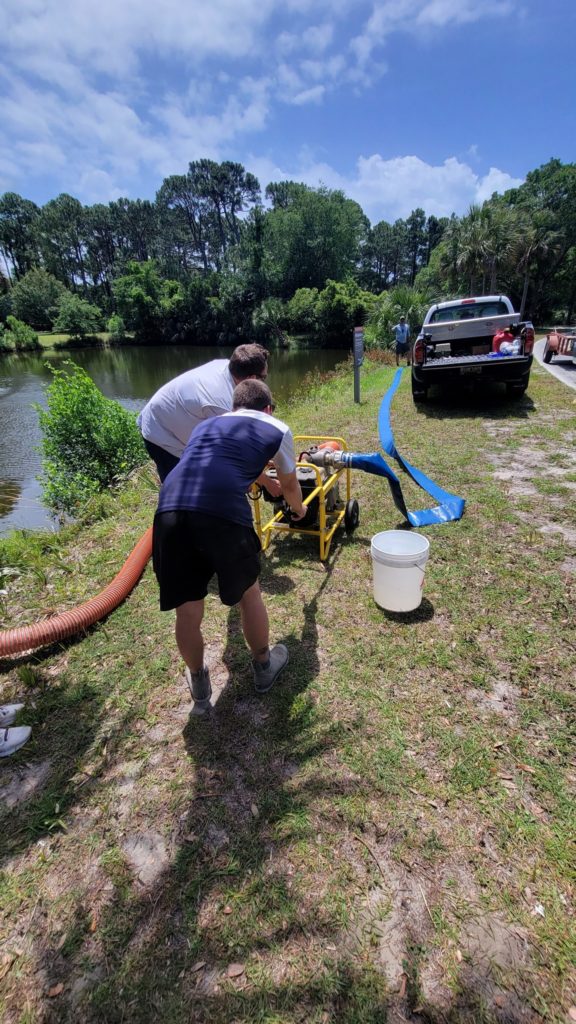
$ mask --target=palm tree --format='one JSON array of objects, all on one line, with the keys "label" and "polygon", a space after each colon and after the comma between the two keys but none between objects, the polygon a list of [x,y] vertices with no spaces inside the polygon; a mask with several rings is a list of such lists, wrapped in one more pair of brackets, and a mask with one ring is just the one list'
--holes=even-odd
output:
[{"label": "palm tree", "polygon": [[497,276],[500,269],[509,266],[518,243],[521,230],[516,212],[509,207],[496,203],[484,203],[483,212],[484,219],[488,232],[486,258],[487,266],[490,276],[490,281],[488,290],[490,294],[496,293],[498,286]]},{"label": "palm tree", "polygon": [[[440,253],[438,261],[438,269],[445,281],[448,292],[458,291],[458,271],[457,264],[459,248],[460,226],[462,222],[453,214],[447,225],[442,239],[438,247]],[[432,255],[430,263],[434,259]]]},{"label": "palm tree", "polygon": [[482,293],[485,289],[486,269],[490,249],[489,228],[481,208],[476,204],[471,206],[466,217],[461,220],[458,232],[458,252],[456,258],[456,265],[459,272],[469,280],[469,295],[477,294],[477,280],[481,275],[482,281]]},{"label": "palm tree", "polygon": [[561,233],[550,228],[548,217],[545,212],[532,212],[532,216],[520,219],[519,224],[521,229],[517,237],[514,249],[518,268],[523,276],[522,294],[519,311],[520,319],[524,316],[530,283],[538,268],[539,262],[556,255],[562,246],[563,238]]},{"label": "palm tree", "polygon": [[275,297],[270,297],[263,300],[259,306],[253,311],[252,318],[252,325],[256,330],[268,333],[270,337],[274,338],[282,348],[289,348],[289,342],[283,329],[283,323],[286,318],[286,310],[282,301]]}]

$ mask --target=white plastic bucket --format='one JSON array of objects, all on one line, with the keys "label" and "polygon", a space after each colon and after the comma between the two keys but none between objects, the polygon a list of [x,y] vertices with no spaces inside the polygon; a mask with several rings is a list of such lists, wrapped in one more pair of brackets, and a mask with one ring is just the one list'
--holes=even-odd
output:
[{"label": "white plastic bucket", "polygon": [[387,610],[397,612],[407,612],[415,609],[421,604],[425,569],[429,554],[429,542],[426,537],[414,532],[389,530],[379,533],[372,537],[371,546],[374,599],[379,606]]}]

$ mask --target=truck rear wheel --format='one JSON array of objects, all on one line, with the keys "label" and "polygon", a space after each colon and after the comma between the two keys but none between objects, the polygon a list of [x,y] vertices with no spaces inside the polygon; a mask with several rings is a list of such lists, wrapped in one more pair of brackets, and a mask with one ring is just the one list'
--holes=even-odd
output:
[{"label": "truck rear wheel", "polygon": [[414,402],[418,403],[426,401],[428,396],[428,392],[427,388],[417,385],[412,379],[412,395]]},{"label": "truck rear wheel", "polygon": [[522,397],[525,393],[527,385],[521,384],[508,383],[506,386],[507,394],[510,398],[518,399]]}]

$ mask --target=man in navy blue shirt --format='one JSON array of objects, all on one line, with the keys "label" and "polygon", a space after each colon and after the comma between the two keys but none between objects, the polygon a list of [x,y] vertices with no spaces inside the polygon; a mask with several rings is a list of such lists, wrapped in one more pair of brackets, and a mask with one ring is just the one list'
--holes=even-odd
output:
[{"label": "man in navy blue shirt", "polygon": [[161,488],[154,524],[153,565],[160,587],[160,610],[176,609],[176,642],[186,665],[186,677],[194,700],[200,710],[209,706],[211,691],[209,673],[204,664],[204,645],[201,628],[208,582],[217,575],[220,599],[227,606],[239,605],[244,636],[251,652],[255,688],[258,693],[268,692],[288,660],[288,652],[283,643],[269,649],[269,621],[258,583],[260,542],[254,530],[246,492],[271,461],[274,465],[283,494],[296,521],[306,514],[296,474],[293,439],[288,426],[272,415],[274,407],[269,387],[261,380],[247,379],[233,390],[233,412],[201,422],[193,431],[178,464],[167,476]]}]

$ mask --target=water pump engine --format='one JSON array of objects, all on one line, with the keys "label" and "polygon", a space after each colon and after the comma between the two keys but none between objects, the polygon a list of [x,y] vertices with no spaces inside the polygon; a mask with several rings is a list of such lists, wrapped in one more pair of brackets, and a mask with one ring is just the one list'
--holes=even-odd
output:
[{"label": "water pump engine", "polygon": [[[301,488],[303,501],[318,487],[318,477],[316,471],[309,465],[304,464],[313,462],[319,469],[322,484],[323,486],[332,474],[330,463],[323,463],[324,454],[339,454],[330,449],[322,448],[318,446],[311,446],[309,450],[300,453],[296,468],[296,475]],[[274,504],[274,513],[283,512],[282,521],[300,529],[316,529],[318,522],[319,499],[317,495],[307,507],[307,513],[305,518],[295,522],[292,518],[288,505],[283,498],[275,499],[264,489],[263,494],[264,499]],[[340,503],[339,484],[337,480],[326,494],[326,511],[331,514]],[[275,470],[269,468],[268,475],[272,477],[276,476]]]}]

